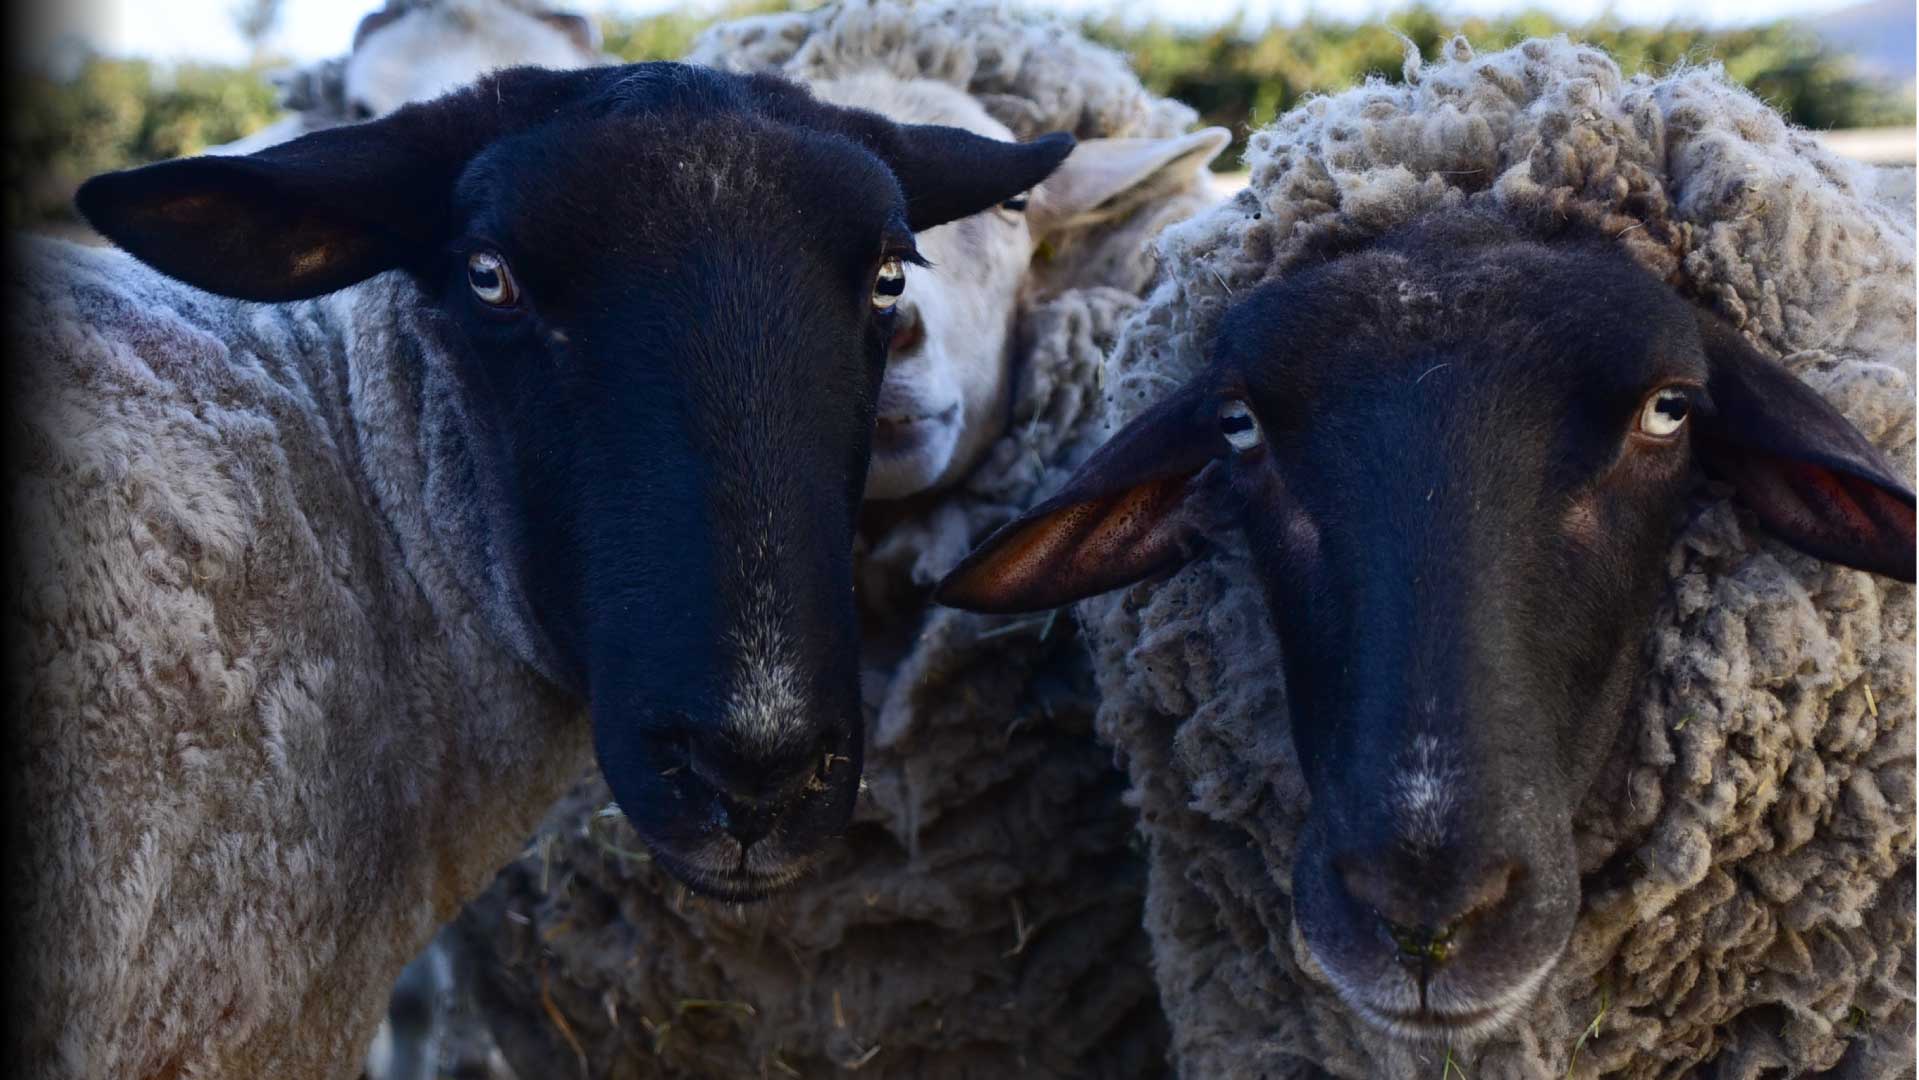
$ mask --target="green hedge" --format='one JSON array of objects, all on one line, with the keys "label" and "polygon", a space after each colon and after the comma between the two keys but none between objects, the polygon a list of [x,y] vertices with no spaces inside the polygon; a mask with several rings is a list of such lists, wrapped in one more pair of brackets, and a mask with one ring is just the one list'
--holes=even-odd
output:
[{"label": "green hedge", "polygon": [[[1911,123],[1914,113],[1911,91],[1862,78],[1807,30],[1783,23],[1715,32],[1676,22],[1663,27],[1626,26],[1608,19],[1574,28],[1538,12],[1494,19],[1452,19],[1420,6],[1366,24],[1314,18],[1296,25],[1254,31],[1238,24],[1204,31],[1091,19],[1086,32],[1131,56],[1149,87],[1193,104],[1208,122],[1227,126],[1238,138],[1311,92],[1338,89],[1370,74],[1399,79],[1402,46],[1394,30],[1412,39],[1429,58],[1452,32],[1462,31],[1482,50],[1561,30],[1608,48],[1627,70],[1664,70],[1677,63],[1720,60],[1730,73],[1806,127],[1835,128]],[[21,70],[11,76],[6,154],[6,221],[9,226],[70,219],[69,196],[77,182],[96,172],[193,152],[257,129],[275,117],[274,95],[256,68],[203,65],[160,66],[145,61],[94,57],[66,82]],[[703,27],[716,19],[789,6],[779,0],[736,0],[723,6],[690,5],[651,17],[604,20],[607,50],[629,60],[679,56]],[[1219,158],[1219,168],[1236,167],[1239,145]]]}]

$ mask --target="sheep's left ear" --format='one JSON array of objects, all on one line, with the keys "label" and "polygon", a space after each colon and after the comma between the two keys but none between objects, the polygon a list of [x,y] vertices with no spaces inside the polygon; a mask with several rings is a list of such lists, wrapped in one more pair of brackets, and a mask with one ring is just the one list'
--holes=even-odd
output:
[{"label": "sheep's left ear", "polygon": [[1708,391],[1715,410],[1695,430],[1694,448],[1707,468],[1736,486],[1739,500],[1751,509],[1770,532],[1810,555],[1911,583],[1915,577],[1915,494],[1909,483],[1854,426],[1784,367],[1760,354],[1742,336],[1714,316],[1702,315],[1699,321],[1710,364]]},{"label": "sheep's left ear", "polygon": [[934,594],[938,603],[977,612],[1004,613],[1045,610],[1122,586],[1187,563],[1199,549],[1204,521],[1196,502],[1204,483],[1199,474],[1226,449],[1210,394],[1194,383],[1122,428],[1081,466],[1061,491],[995,532],[944,578]]},{"label": "sheep's left ear", "polygon": [[1029,226],[1035,236],[1089,226],[1126,214],[1142,204],[1182,188],[1217,157],[1231,142],[1230,132],[1220,127],[1210,127],[1171,138],[1115,138],[1082,140],[1064,163],[1032,195],[1027,212]]}]

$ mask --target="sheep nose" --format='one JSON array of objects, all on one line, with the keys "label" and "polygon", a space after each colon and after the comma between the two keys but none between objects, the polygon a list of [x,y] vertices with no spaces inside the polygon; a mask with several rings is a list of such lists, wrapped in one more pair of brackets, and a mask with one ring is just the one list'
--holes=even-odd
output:
[{"label": "sheep nose", "polygon": [[814,755],[744,755],[726,738],[696,739],[691,748],[689,765],[692,773],[713,789],[724,827],[744,848],[765,837],[772,829],[781,814],[805,788],[822,762]]},{"label": "sheep nose", "polygon": [[1522,862],[1507,857],[1480,862],[1475,869],[1461,871],[1458,863],[1393,864],[1394,860],[1341,860],[1339,875],[1351,900],[1373,912],[1386,936],[1394,943],[1400,962],[1432,968],[1451,960],[1461,931],[1470,925],[1496,918],[1525,872]]}]

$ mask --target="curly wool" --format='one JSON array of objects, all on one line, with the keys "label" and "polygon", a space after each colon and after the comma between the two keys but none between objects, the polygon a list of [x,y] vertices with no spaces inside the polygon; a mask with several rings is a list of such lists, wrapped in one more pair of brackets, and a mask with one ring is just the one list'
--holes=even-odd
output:
[{"label": "curly wool", "polygon": [[[1082,604],[1102,699],[1097,726],[1126,758],[1150,849],[1148,923],[1178,1066],[1191,1077],[1439,1075],[1452,1066],[1473,1077],[1681,1077],[1712,1061],[1720,1078],[1840,1071],[1855,1076],[1913,1075],[1914,590],[1801,555],[1768,538],[1721,496],[1704,495],[1670,555],[1671,589],[1648,636],[1649,668],[1618,748],[1574,824],[1587,896],[1564,962],[1516,1027],[1474,1048],[1408,1050],[1381,1039],[1344,1010],[1292,930],[1289,873],[1307,795],[1286,729],[1277,648],[1241,536],[1220,536],[1220,551],[1165,580]],[[1164,278],[1108,363],[1109,422],[1123,424],[1202,367],[1220,314],[1255,285],[1442,206],[1492,206],[1522,223],[1574,219],[1604,229],[1641,263],[1778,355],[1909,472],[1914,451],[1914,240],[1911,202],[1867,167],[1837,159],[1711,66],[1628,80],[1605,54],[1558,37],[1479,57],[1459,38],[1436,63],[1408,57],[1405,86],[1374,82],[1304,104],[1252,137],[1250,186],[1231,202],[1162,235]]]},{"label": "curly wool", "polygon": [[32,241],[14,250],[4,298],[18,353],[5,372],[8,508],[18,541],[5,565],[9,767],[7,916],[20,944],[7,1001],[19,1034],[6,1050],[11,1074],[43,1077],[352,1076],[379,1017],[371,987],[383,984],[488,877],[591,756],[579,709],[501,648],[432,528],[450,508],[429,436],[446,369],[422,330],[417,289],[396,274],[313,301],[268,306],[218,298],[180,284],[114,250]]},{"label": "curly wool", "polygon": [[[1162,1070],[1167,1046],[1141,920],[1146,874],[1111,753],[1093,738],[1094,697],[1088,655],[1070,620],[988,618],[927,605],[931,586],[978,541],[1063,481],[1098,441],[1101,362],[1152,276],[1149,234],[1205,197],[1204,177],[1079,234],[1029,277],[1016,328],[1018,356],[1008,429],[961,484],[914,500],[868,506],[858,564],[868,716],[865,794],[844,842],[809,879],[770,901],[743,908],[690,897],[650,862],[596,780],[585,785],[553,814],[533,846],[457,924],[461,940],[477,957],[476,997],[496,1040],[522,1076],[586,1068],[589,1076],[815,1074],[856,1066],[887,1076],[1141,1076]],[[1190,109],[1149,96],[1117,57],[1044,20],[1016,19],[988,5],[854,3],[810,13],[751,18],[709,30],[688,58],[741,70],[775,70],[806,80],[880,67],[898,76],[937,78],[966,88],[1020,135],[1066,128],[1086,137],[1175,135],[1195,120]]]}]

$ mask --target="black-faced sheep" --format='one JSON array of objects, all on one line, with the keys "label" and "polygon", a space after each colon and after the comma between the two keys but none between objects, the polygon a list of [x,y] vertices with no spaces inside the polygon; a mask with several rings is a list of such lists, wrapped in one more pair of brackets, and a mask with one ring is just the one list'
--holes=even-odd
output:
[{"label": "black-faced sheep", "polygon": [[1186,564],[1168,578],[1082,603],[1101,676],[1100,728],[1128,758],[1152,856],[1148,919],[1179,1067],[1195,1076],[1616,1076],[1911,1075],[1913,1008],[1913,609],[1911,588],[1851,568],[1913,578],[1912,216],[1880,202],[1870,174],[1834,158],[1711,68],[1625,81],[1604,54],[1559,40],[1480,57],[1455,40],[1445,62],[1303,106],[1255,136],[1250,190],[1164,239],[1165,284],[1129,326],[1107,374],[1119,433],[1060,495],[999,535],[943,586],[952,601],[999,609],[1051,604]]},{"label": "black-faced sheep", "polygon": [[[605,791],[593,783],[550,820],[535,845],[455,924],[472,942],[483,1010],[508,1059],[523,1076],[585,1068],[592,1075],[778,1075],[855,1066],[885,1075],[1137,1075],[1161,1069],[1165,1042],[1140,923],[1141,865],[1110,753],[1091,739],[1092,691],[1084,648],[1067,623],[983,618],[927,606],[929,586],[971,545],[1061,479],[1091,447],[1084,436],[1098,414],[1098,361],[1152,271],[1143,243],[1150,230],[1207,197],[1202,166],[1223,141],[1219,132],[1184,133],[1192,112],[1147,95],[1118,58],[1048,20],[1015,20],[993,5],[854,4],[721,26],[693,52],[700,59],[779,67],[841,101],[983,129],[995,121],[1018,133],[1058,124],[1083,140],[1020,210],[993,211],[922,235],[933,270],[913,275],[903,299],[924,316],[927,341],[897,371],[915,381],[926,367],[1011,388],[1007,401],[966,418],[951,456],[910,463],[909,498],[867,500],[857,563],[869,714],[868,792],[846,837],[816,873],[770,903],[740,910],[684,896],[601,810]],[[1012,327],[1003,345],[949,314],[947,288]],[[796,21],[805,33],[753,39],[785,48],[727,54],[723,46]],[[932,378],[899,384],[903,397],[931,392]],[[964,280],[985,270],[997,284],[993,293]]]},{"label": "black-faced sheep", "polygon": [[512,851],[595,750],[610,787],[659,862],[707,893],[754,897],[797,876],[851,812],[862,748],[850,550],[884,355],[915,232],[996,204],[1040,182],[1071,148],[1065,135],[1017,145],[828,106],[782,80],[652,63],[565,73],[518,68],[437,101],[244,156],[179,160],[92,179],[77,198],[90,223],[132,253],[35,244],[11,274],[18,363],[8,366],[9,504],[23,542],[8,572],[14,849],[9,914],[26,957],[10,1001],[38,1076],[345,1075],[358,1067],[385,985]]}]

